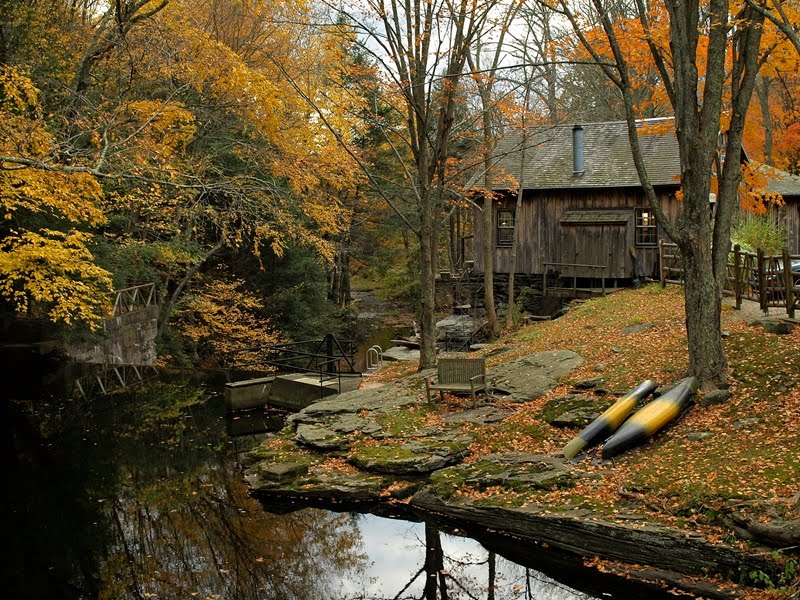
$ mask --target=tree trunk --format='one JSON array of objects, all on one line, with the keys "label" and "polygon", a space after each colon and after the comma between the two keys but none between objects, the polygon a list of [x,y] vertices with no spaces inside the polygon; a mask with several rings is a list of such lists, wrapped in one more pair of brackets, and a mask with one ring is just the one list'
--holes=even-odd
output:
[{"label": "tree trunk", "polygon": [[420,204],[419,216],[420,224],[419,240],[420,244],[420,299],[421,305],[420,356],[419,370],[434,367],[436,363],[436,339],[435,316],[435,264],[432,253],[435,247],[433,242],[434,230],[434,221],[431,204],[430,189],[422,190],[424,200]]},{"label": "tree trunk", "polygon": [[488,569],[487,600],[495,600],[496,565],[496,554],[490,551],[488,555]]},{"label": "tree trunk", "polygon": [[517,246],[519,233],[519,229],[517,221],[522,194],[521,184],[517,201],[515,205],[514,222],[514,226],[512,236],[512,245],[510,250],[509,265],[509,274],[507,294],[508,298],[506,318],[506,329],[512,328],[514,324],[515,290],[515,277],[517,258]]},{"label": "tree trunk", "polygon": [[484,299],[487,322],[490,339],[496,338],[499,334],[499,329],[494,300],[493,285],[493,240],[494,224],[493,195],[490,189],[484,190],[483,213],[483,227],[484,231],[483,244],[483,251],[484,261],[483,265],[484,281]]},{"label": "tree trunk", "polygon": [[225,246],[225,241],[221,239],[194,265],[187,272],[181,280],[177,287],[170,296],[169,299],[160,312],[157,329],[156,340],[160,340],[166,325],[176,306],[179,298],[188,283],[208,260]]},{"label": "tree trunk", "polygon": [[710,247],[705,242],[691,243],[687,246],[682,246],[681,251],[684,258],[685,278],[684,289],[686,308],[686,325],[689,356],[689,373],[695,376],[702,382],[710,382],[719,383],[727,375],[727,363],[720,333],[721,305],[721,294],[713,271],[711,258],[708,254]]},{"label": "tree trunk", "polygon": [[517,197],[516,199],[514,217],[514,226],[512,236],[512,245],[510,250],[509,267],[508,296],[508,311],[506,317],[506,327],[511,328],[513,324],[515,297],[514,292],[517,257],[517,247],[519,235],[519,229],[518,220],[520,215],[525,185],[524,174],[524,168],[526,161],[526,154],[528,139],[526,118],[526,113],[529,104],[531,87],[530,80],[526,80],[526,85],[523,108],[522,119],[522,143]]},{"label": "tree trunk", "polygon": [[764,163],[771,166],[773,165],[773,127],[769,101],[770,79],[767,75],[757,80],[756,90],[759,101],[765,135],[764,146]]},{"label": "tree trunk", "polygon": [[[425,559],[425,572],[426,578],[423,596],[426,600],[437,600],[437,589],[440,583],[439,576],[443,568],[443,551],[441,543],[439,530],[427,523],[425,525],[425,542],[426,546]],[[442,580],[442,597],[443,600],[447,597],[447,589]]]}]

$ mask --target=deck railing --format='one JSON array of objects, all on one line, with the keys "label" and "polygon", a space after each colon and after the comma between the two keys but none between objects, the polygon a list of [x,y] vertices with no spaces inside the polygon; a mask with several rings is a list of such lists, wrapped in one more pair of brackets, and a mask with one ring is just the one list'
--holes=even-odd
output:
[{"label": "deck railing", "polygon": [[[607,265],[598,265],[571,263],[543,262],[545,274],[543,280],[543,295],[547,295],[548,283],[548,267],[555,267],[559,274],[559,278],[569,278],[570,274],[561,273],[561,269],[571,270],[572,284],[572,288],[555,285],[549,287],[552,289],[567,290],[571,289],[576,295],[579,288],[577,286],[578,274],[578,270],[584,271],[588,270],[591,274],[588,278],[595,279],[599,279],[601,284],[601,293],[605,295],[605,285]],[[594,274],[599,271],[599,275]],[[579,277],[585,277],[583,274]]]}]

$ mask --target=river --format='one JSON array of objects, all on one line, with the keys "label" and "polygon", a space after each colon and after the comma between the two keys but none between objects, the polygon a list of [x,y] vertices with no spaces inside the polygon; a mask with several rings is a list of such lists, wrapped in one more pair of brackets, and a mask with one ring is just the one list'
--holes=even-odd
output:
[{"label": "river", "polygon": [[282,425],[282,415],[256,412],[255,425],[225,414],[222,379],[198,372],[162,371],[156,379],[111,394],[82,397],[59,365],[49,365],[38,381],[29,378],[29,385],[10,386],[12,400],[3,402],[2,436],[7,467],[4,517],[8,556],[4,561],[6,597],[18,599],[251,599],[344,600],[434,598],[556,599],[657,597],[654,593],[616,579],[603,579],[592,569],[569,570],[569,586],[539,572],[533,566],[553,563],[509,540],[498,539],[497,547],[515,550],[516,563],[468,537],[438,530],[435,524],[305,507],[288,513],[282,506],[265,506],[250,497],[242,476],[241,455],[271,433],[263,429]]}]

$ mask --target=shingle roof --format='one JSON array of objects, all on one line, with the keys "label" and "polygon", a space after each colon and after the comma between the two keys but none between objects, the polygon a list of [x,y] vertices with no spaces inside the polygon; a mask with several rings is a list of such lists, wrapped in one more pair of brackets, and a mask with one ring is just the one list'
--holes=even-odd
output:
[{"label": "shingle roof", "polygon": [[[573,173],[573,124],[537,129],[528,134],[524,176],[524,188],[529,189],[640,187],[640,181],[634,164],[625,121],[581,124],[584,131],[584,174],[579,176]],[[646,168],[653,185],[679,186],[680,163],[677,139],[674,134],[674,120],[647,120],[638,135]],[[522,140],[522,133],[518,130],[508,131],[495,149],[498,164],[519,183]],[[503,182],[497,179],[494,189],[510,188],[508,181]]]},{"label": "shingle roof", "polygon": [[785,197],[788,196],[800,196],[800,177],[773,167],[767,167],[767,176],[769,181],[766,186],[767,192],[780,194]]}]

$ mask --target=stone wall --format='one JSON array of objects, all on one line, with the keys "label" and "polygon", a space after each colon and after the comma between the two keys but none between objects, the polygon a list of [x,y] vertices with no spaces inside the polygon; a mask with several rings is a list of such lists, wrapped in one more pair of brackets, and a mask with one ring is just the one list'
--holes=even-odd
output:
[{"label": "stone wall", "polygon": [[105,364],[154,365],[157,358],[155,342],[157,331],[158,307],[153,305],[102,321],[102,328],[95,340],[76,344],[67,344],[65,349],[70,359],[79,362]]}]

